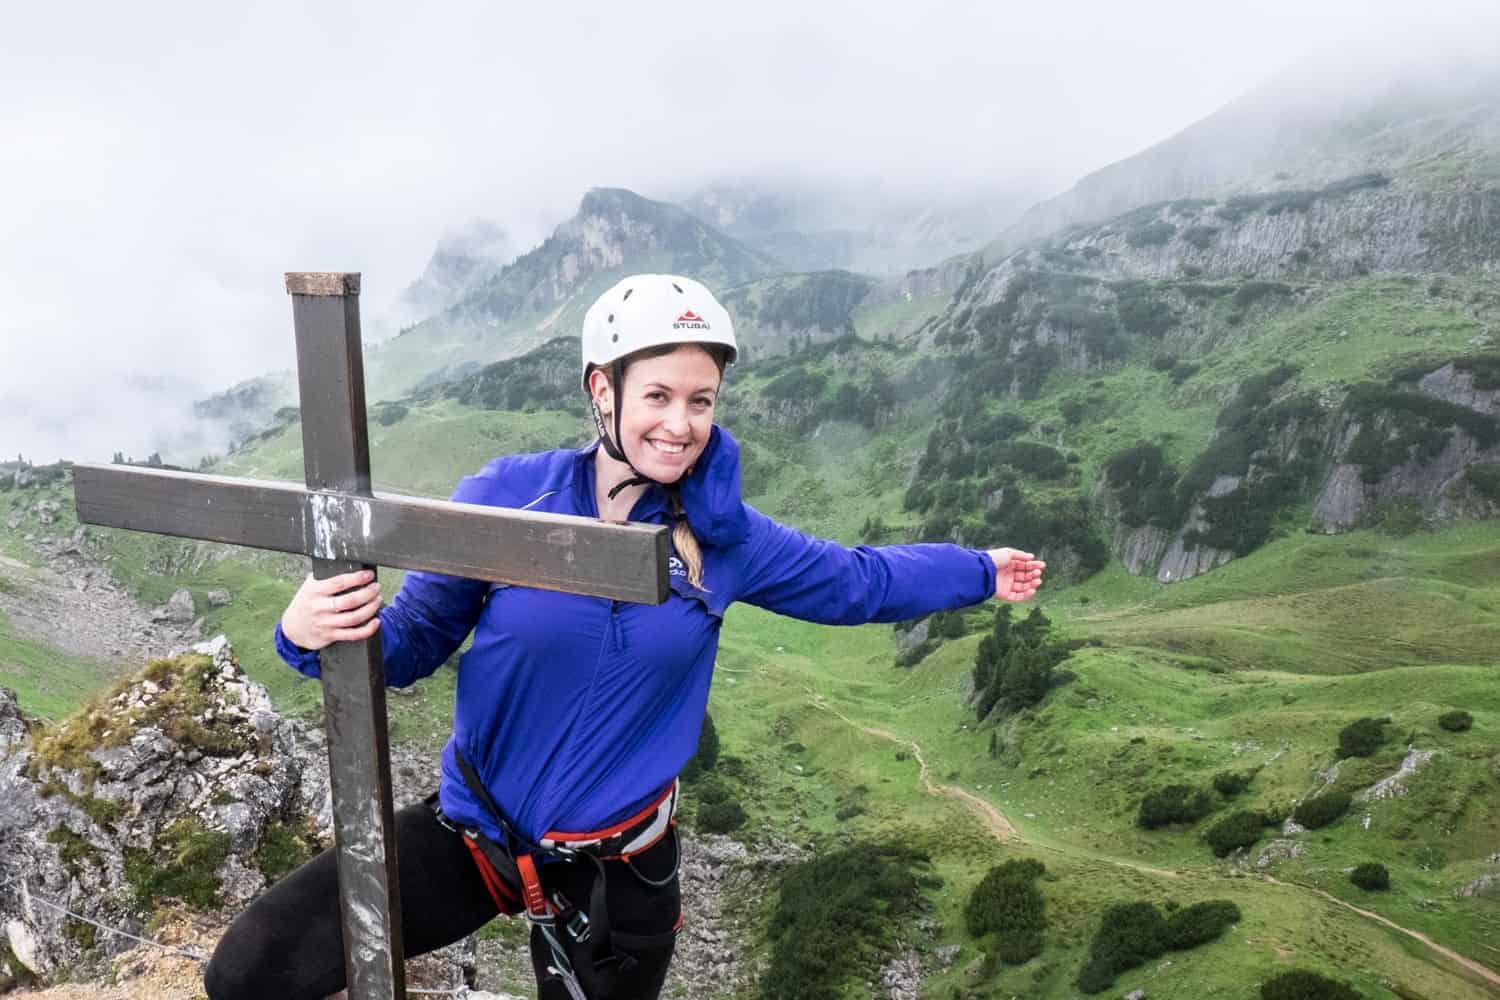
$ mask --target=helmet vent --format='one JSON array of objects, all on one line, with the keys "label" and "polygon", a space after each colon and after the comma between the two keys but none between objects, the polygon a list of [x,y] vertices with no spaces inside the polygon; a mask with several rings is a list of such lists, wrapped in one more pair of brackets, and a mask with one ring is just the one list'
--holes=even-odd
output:
[{"label": "helmet vent", "polygon": [[619,338],[619,333],[614,333],[611,338],[612,342],[618,342]]},{"label": "helmet vent", "polygon": [[633,288],[626,290],[623,296],[622,301],[628,300],[628,299],[633,292]]},{"label": "helmet vent", "polygon": [[613,323],[614,319],[614,314],[609,314],[607,318],[607,323]]},{"label": "helmet vent", "polygon": [[683,290],[680,286],[673,282],[673,287],[678,293],[683,294]]}]

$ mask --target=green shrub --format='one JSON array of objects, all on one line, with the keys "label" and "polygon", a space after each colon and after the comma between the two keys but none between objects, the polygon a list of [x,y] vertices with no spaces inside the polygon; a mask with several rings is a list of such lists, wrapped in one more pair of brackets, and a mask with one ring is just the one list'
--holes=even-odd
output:
[{"label": "green shrub", "polygon": [[1169,376],[1174,384],[1180,385],[1199,371],[1200,367],[1199,365],[1187,362],[1178,362],[1170,371]]},{"label": "green shrub", "polygon": [[1212,900],[1193,904],[1187,907],[1173,911],[1168,919],[1168,947],[1173,950],[1186,950],[1216,939],[1227,929],[1241,921],[1241,911],[1231,900]]},{"label": "green shrub", "polygon": [[1500,503],[1500,463],[1477,463],[1468,467],[1466,471],[1466,478],[1470,486],[1483,497],[1493,502]]},{"label": "green shrub", "polygon": [[1362,995],[1345,984],[1306,970],[1294,970],[1276,976],[1262,984],[1260,992],[1261,1000],[1362,1000]]},{"label": "green shrub", "polygon": [[1283,283],[1263,281],[1250,281],[1243,284],[1235,291],[1232,301],[1236,308],[1245,308],[1269,297],[1283,297],[1292,294],[1292,289]]},{"label": "green shrub", "polygon": [[1342,729],[1338,736],[1338,758],[1359,757],[1369,757],[1384,743],[1385,736],[1383,720],[1366,717],[1355,721]]},{"label": "green shrub", "polygon": [[1041,863],[1031,859],[1009,860],[991,869],[972,892],[965,908],[966,926],[970,935],[977,938],[995,934],[997,944],[996,955],[1008,964],[1022,964],[1042,951],[1042,933],[1047,926],[1043,897],[1033,883],[1046,870]]},{"label": "green shrub", "polygon": [[1454,359],[1453,363],[1456,370],[1471,374],[1474,379],[1474,388],[1486,391],[1500,389],[1500,354],[1483,354]]},{"label": "green shrub", "polygon": [[1089,956],[1079,975],[1078,986],[1083,993],[1097,993],[1109,988],[1118,974],[1160,955],[1168,948],[1170,933],[1167,922],[1158,909],[1148,901],[1111,906],[1103,912],[1100,927],[1091,943]]},{"label": "green shrub", "polygon": [[1140,803],[1137,820],[1138,825],[1146,829],[1155,829],[1168,824],[1181,823],[1191,824],[1209,813],[1214,805],[1208,791],[1183,784],[1173,784],[1147,794]]},{"label": "green shrub", "polygon": [[908,669],[915,666],[938,648],[940,644],[936,641],[929,638],[899,653],[895,658],[894,666],[901,669]]},{"label": "green shrub", "polygon": [[1157,957],[1169,950],[1186,950],[1216,939],[1227,929],[1242,919],[1238,907],[1229,900],[1212,900],[1179,909],[1173,901],[1165,904],[1172,917],[1166,919],[1153,904],[1145,901],[1111,906],[1102,915],[1100,927],[1090,945],[1089,955],[1079,974],[1078,985],[1083,993],[1097,993],[1109,988],[1117,975]]},{"label": "green shrub", "polygon": [[1334,822],[1346,813],[1352,801],[1350,793],[1336,790],[1324,793],[1305,800],[1296,807],[1292,817],[1297,823],[1309,829],[1316,829],[1324,827]]},{"label": "green shrub", "polygon": [[1165,300],[1153,294],[1147,286],[1132,284],[1117,288],[1117,311],[1121,324],[1127,331],[1153,337],[1159,337],[1166,333],[1176,321],[1176,315]]},{"label": "green shrub", "polygon": [[1350,875],[1351,882],[1359,888],[1369,891],[1381,891],[1388,890],[1390,885],[1389,872],[1383,864],[1371,862],[1367,862],[1356,866]]},{"label": "green shrub", "polygon": [[697,815],[697,827],[701,832],[726,834],[743,827],[748,817],[739,803],[732,799],[719,802],[702,804]]},{"label": "green shrub", "polygon": [[1127,244],[1135,248],[1140,248],[1164,245],[1177,233],[1176,225],[1160,220],[1156,220],[1134,227],[1127,232],[1126,237]]},{"label": "green shrub", "polygon": [[1239,810],[1223,817],[1206,832],[1205,839],[1217,857],[1224,857],[1238,849],[1251,846],[1260,839],[1263,828],[1273,821],[1262,812],[1251,810]]},{"label": "green shrub", "polygon": [[771,949],[770,963],[759,984],[759,996],[767,1000],[815,1000],[842,995],[847,984],[875,975],[883,956],[894,948],[898,934],[921,909],[921,873],[929,865],[926,855],[907,848],[874,844],[860,844],[790,868],[780,881],[779,896],[766,933]]},{"label": "green shrub", "polygon": [[1442,714],[1438,719],[1438,725],[1445,730],[1452,732],[1460,732],[1469,730],[1473,723],[1473,717],[1469,712],[1461,710],[1455,710]]},{"label": "green shrub", "polygon": [[717,766],[720,750],[720,743],[714,723],[710,714],[705,714],[695,754],[682,769],[681,778],[686,781],[698,780]]},{"label": "green shrub", "polygon": [[390,426],[399,422],[408,415],[408,407],[397,403],[387,403],[379,406],[376,415],[378,422],[383,426]]},{"label": "green shrub", "polygon": [[1245,790],[1249,785],[1253,777],[1253,772],[1237,772],[1227,771],[1216,774],[1212,780],[1214,788],[1222,795],[1227,798],[1233,798]]},{"label": "green shrub", "polygon": [[820,397],[827,383],[827,377],[821,373],[799,368],[784,373],[774,378],[763,387],[762,392],[767,398],[775,400],[815,400]]},{"label": "green shrub", "polygon": [[1214,241],[1219,231],[1216,227],[1201,225],[1196,225],[1187,228],[1183,234],[1184,239],[1193,246],[1201,250],[1207,249]]},{"label": "green shrub", "polygon": [[998,463],[1009,465],[1021,472],[1046,480],[1054,480],[1066,476],[1067,464],[1063,454],[1051,446],[1034,442],[1016,441],[1007,443],[997,448]]}]

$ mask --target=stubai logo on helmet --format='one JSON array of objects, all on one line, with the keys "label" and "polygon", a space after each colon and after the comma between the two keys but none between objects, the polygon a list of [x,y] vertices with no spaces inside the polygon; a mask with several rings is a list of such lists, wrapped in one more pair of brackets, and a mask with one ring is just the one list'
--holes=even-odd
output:
[{"label": "stubai logo on helmet", "polygon": [[706,330],[711,329],[710,324],[704,320],[692,310],[688,310],[678,317],[673,324],[673,330],[690,329],[697,329]]}]

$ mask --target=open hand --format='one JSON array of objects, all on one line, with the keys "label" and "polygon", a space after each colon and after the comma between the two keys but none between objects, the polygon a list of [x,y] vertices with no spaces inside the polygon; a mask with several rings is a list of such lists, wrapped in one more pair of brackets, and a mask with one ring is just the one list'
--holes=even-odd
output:
[{"label": "open hand", "polygon": [[335,642],[363,640],[375,634],[379,627],[380,587],[372,570],[361,570],[320,580],[308,575],[281,618],[282,630],[287,639],[303,649],[319,650]]},{"label": "open hand", "polygon": [[996,599],[1014,602],[1024,601],[1033,596],[1042,583],[1046,563],[1036,559],[1032,554],[1009,548],[1000,548],[988,551],[996,566]]}]

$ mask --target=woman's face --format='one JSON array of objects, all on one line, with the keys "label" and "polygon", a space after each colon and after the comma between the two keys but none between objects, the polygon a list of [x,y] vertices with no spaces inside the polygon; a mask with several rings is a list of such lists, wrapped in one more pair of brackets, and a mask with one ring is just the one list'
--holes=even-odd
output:
[{"label": "woman's face", "polygon": [[[686,344],[669,354],[637,360],[628,366],[623,379],[619,446],[637,471],[659,482],[670,483],[680,480],[702,455],[710,436],[721,375],[712,357],[700,347]],[[611,414],[610,390],[604,373],[596,370],[590,385],[605,414]]]}]

